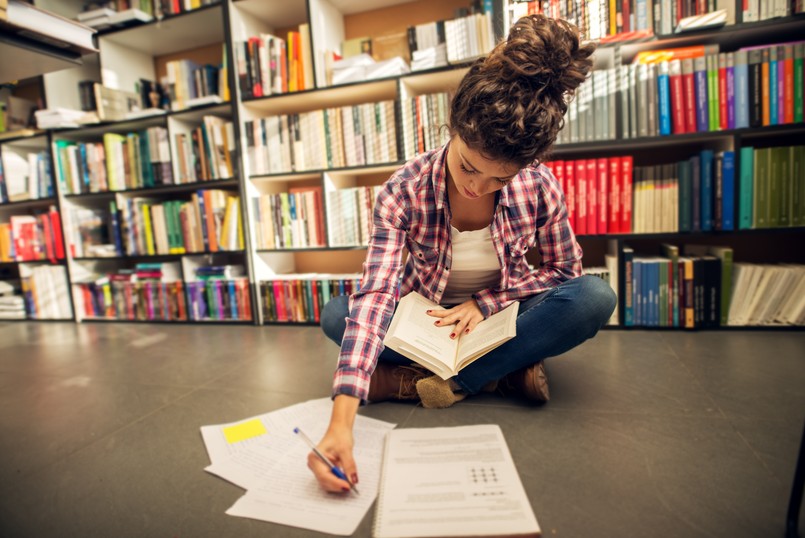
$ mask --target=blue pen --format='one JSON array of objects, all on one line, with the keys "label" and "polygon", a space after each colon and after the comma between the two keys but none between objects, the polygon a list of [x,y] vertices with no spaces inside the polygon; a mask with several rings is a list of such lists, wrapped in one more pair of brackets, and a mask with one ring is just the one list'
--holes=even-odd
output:
[{"label": "blue pen", "polygon": [[294,433],[298,434],[309,446],[317,457],[328,466],[333,474],[339,478],[347,482],[350,486],[351,490],[358,494],[359,493],[355,485],[351,482],[342,469],[333,464],[325,455],[320,452],[311,440],[299,427],[294,428]]}]

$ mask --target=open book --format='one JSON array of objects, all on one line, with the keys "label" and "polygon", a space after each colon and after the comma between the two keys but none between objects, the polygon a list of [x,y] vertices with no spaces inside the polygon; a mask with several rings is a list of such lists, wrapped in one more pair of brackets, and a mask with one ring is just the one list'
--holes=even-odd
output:
[{"label": "open book", "polygon": [[413,360],[446,380],[456,375],[460,370],[488,352],[501,345],[516,335],[516,320],[519,306],[516,302],[479,323],[473,331],[468,334],[460,334],[453,340],[449,336],[456,326],[435,326],[434,322],[438,319],[425,313],[430,309],[444,309],[416,292],[412,292],[401,299],[384,340],[384,345]]},{"label": "open book", "polygon": [[466,426],[391,430],[387,435],[373,529],[373,538],[405,538],[461,536],[540,537],[541,531],[500,427],[487,424]]}]

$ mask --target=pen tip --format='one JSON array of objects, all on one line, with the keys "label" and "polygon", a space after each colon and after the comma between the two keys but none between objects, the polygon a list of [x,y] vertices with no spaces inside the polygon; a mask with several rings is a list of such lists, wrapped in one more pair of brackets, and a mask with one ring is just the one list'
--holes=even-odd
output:
[{"label": "pen tip", "polygon": [[293,431],[294,431],[294,433],[298,434],[299,432],[299,428],[297,427],[295,427]]}]

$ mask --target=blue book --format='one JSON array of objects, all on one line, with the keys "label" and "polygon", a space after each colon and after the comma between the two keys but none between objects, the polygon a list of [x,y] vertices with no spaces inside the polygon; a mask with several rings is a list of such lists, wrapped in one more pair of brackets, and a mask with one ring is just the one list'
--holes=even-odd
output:
[{"label": "blue book", "polygon": [[633,259],[633,294],[634,316],[634,326],[643,326],[643,303],[642,299],[643,265],[642,260],[638,259]]},{"label": "blue book", "polygon": [[657,78],[658,90],[659,127],[659,135],[671,135],[671,106],[670,91],[669,68],[667,61],[659,64],[659,73]]},{"label": "blue book", "polygon": [[723,151],[722,170],[722,230],[734,230],[735,206],[734,200],[735,184],[735,155],[734,151]]},{"label": "blue book", "polygon": [[704,150],[700,153],[701,161],[701,176],[700,180],[701,186],[701,231],[711,231],[713,227],[713,168],[714,152],[711,150]]},{"label": "blue book", "polygon": [[734,68],[734,97],[735,119],[735,128],[749,128],[749,91],[748,68],[748,58],[747,51],[738,51],[735,53]]},{"label": "blue book", "polygon": [[239,319],[238,308],[237,296],[235,284],[235,280],[229,280],[228,283],[229,305],[230,305],[231,317],[233,319]]},{"label": "blue book", "polygon": [[635,4],[637,17],[636,31],[649,29],[648,8],[647,4],[649,0],[635,0]]},{"label": "blue book", "polygon": [[777,71],[778,73],[777,48],[773,46],[769,48],[769,91],[768,98],[770,105],[770,124],[773,125],[779,124],[778,109],[778,101],[777,97],[778,93],[778,80]]},{"label": "blue book", "polygon": [[695,103],[696,109],[696,128],[697,132],[705,132],[709,131],[709,112],[708,89],[708,83],[706,63],[706,57],[702,56],[695,59],[694,62]]},{"label": "blue book", "polygon": [[739,208],[738,223],[738,229],[751,229],[753,220],[753,194],[754,172],[754,147],[742,147],[740,151],[740,166],[739,197],[738,204]]}]

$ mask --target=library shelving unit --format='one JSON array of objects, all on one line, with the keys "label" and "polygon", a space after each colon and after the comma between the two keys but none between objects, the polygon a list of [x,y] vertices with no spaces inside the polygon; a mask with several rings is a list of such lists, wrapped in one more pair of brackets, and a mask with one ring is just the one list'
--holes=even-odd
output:
[{"label": "library shelving unit", "polygon": [[[226,0],[162,20],[99,32],[97,59],[86,59],[82,67],[44,75],[43,98],[49,107],[80,108],[77,82],[91,79],[113,89],[132,91],[139,79],[160,80],[172,60],[183,59],[219,64],[225,55],[231,102],[213,103],[144,118],[31,135],[30,143],[51,149],[58,195],[54,202],[64,220],[66,261],[77,320],[124,318],[158,322],[160,312],[172,311],[173,319],[314,324],[326,298],[353,290],[364,260],[371,203],[376,188],[408,158],[445,142],[443,125],[450,97],[473,58],[455,59],[445,67],[331,86],[329,54],[347,40],[405,35],[410,27],[455,18],[457,9],[470,7],[470,1],[382,0],[364,4],[348,0]],[[802,14],[677,34],[652,36],[602,45],[596,53],[595,72],[569,108],[567,128],[547,164],[595,174],[612,163],[622,173],[626,156],[634,171],[628,191],[634,219],[628,226],[576,226],[586,266],[605,266],[620,301],[614,327],[674,328],[672,321],[627,318],[627,311],[634,308],[634,259],[661,257],[663,244],[677,245],[680,255],[700,256],[703,250],[690,247],[730,247],[735,264],[805,264],[803,219],[785,218],[786,210],[802,203],[781,195],[784,183],[768,182],[778,204],[758,213],[758,188],[753,176],[758,164],[770,170],[787,150],[790,186],[805,189],[794,171],[795,153],[786,148],[803,145],[805,123],[763,121],[761,126],[732,128],[721,125],[661,136],[655,90],[643,96],[618,89],[629,85],[613,74],[644,73],[655,89],[658,72],[630,67],[640,53],[680,47],[717,45],[719,53],[797,41],[805,34],[805,18]],[[127,139],[158,128],[168,149],[164,162],[173,179],[169,182],[129,183],[112,189],[69,184],[59,163],[66,147],[93,144],[102,148],[111,134]],[[710,226],[685,224],[678,193],[672,209],[644,198],[647,187],[660,193],[665,170],[682,170],[678,163],[700,163],[704,155],[732,163],[733,180],[721,175],[721,187],[735,198]],[[214,201],[227,207],[236,196],[240,223],[227,228],[234,248],[214,249],[209,241],[179,248],[168,233],[167,245],[123,237],[146,225],[142,216],[154,207],[187,204],[186,212],[202,215],[200,204]],[[182,282],[182,292],[169,288],[167,306],[112,316],[110,312],[126,310],[101,292],[86,294],[88,285],[117,286],[104,280],[109,274],[140,271],[163,283]],[[232,122],[220,132],[221,158],[230,168],[212,177],[193,168],[186,151],[199,127]],[[244,58],[275,53],[281,45],[295,50],[294,85],[278,83],[269,62],[250,64]],[[490,11],[494,36],[502,38],[511,24],[509,0],[480,3]],[[74,16],[83,0],[42,0],[61,15]],[[612,194],[590,181],[590,192],[601,208],[614,203]],[[200,304],[228,293],[249,301],[220,302],[214,312]],[[91,252],[76,249],[83,239],[108,234]],[[208,286],[211,268],[219,268],[228,284]],[[563,182],[571,212],[581,197]],[[600,132],[582,122],[600,116]],[[651,128],[638,122],[645,114],[655,114]],[[0,142],[0,151],[14,151],[15,142]],[[86,300],[98,303],[95,315],[89,315]],[[752,201],[749,207],[741,188],[748,186]],[[529,262],[539,264],[537,252],[528,252]],[[619,207],[627,201],[623,191],[617,196]],[[701,324],[695,328],[716,328],[725,324]],[[220,214],[208,222],[225,220]]]},{"label": "library shelving unit", "polygon": [[0,157],[3,173],[3,186],[0,207],[0,279],[21,290],[23,295],[4,301],[3,319],[69,320],[73,318],[73,310],[69,295],[60,217],[51,170],[48,133],[34,133],[14,138],[7,138],[0,143]]},{"label": "library shelving unit", "polygon": [[[77,87],[78,81],[91,80],[115,90],[136,93],[142,80],[157,81],[167,77],[176,86],[171,111],[150,110],[126,119],[54,131],[52,147],[65,232],[72,295],[78,321],[211,322],[251,323],[252,315],[240,197],[239,154],[234,135],[232,104],[218,90],[196,100],[179,89],[180,79],[188,79],[180,60],[198,64],[227,65],[228,26],[226,5],[218,2],[157,20],[104,29],[98,35],[99,54],[93,72],[73,70],[58,74],[59,80],[45,80],[46,91]],[[74,101],[60,103],[67,108],[80,109],[77,91]],[[82,2],[74,3],[72,16],[79,12]],[[226,71],[217,74],[228,82]]]}]

